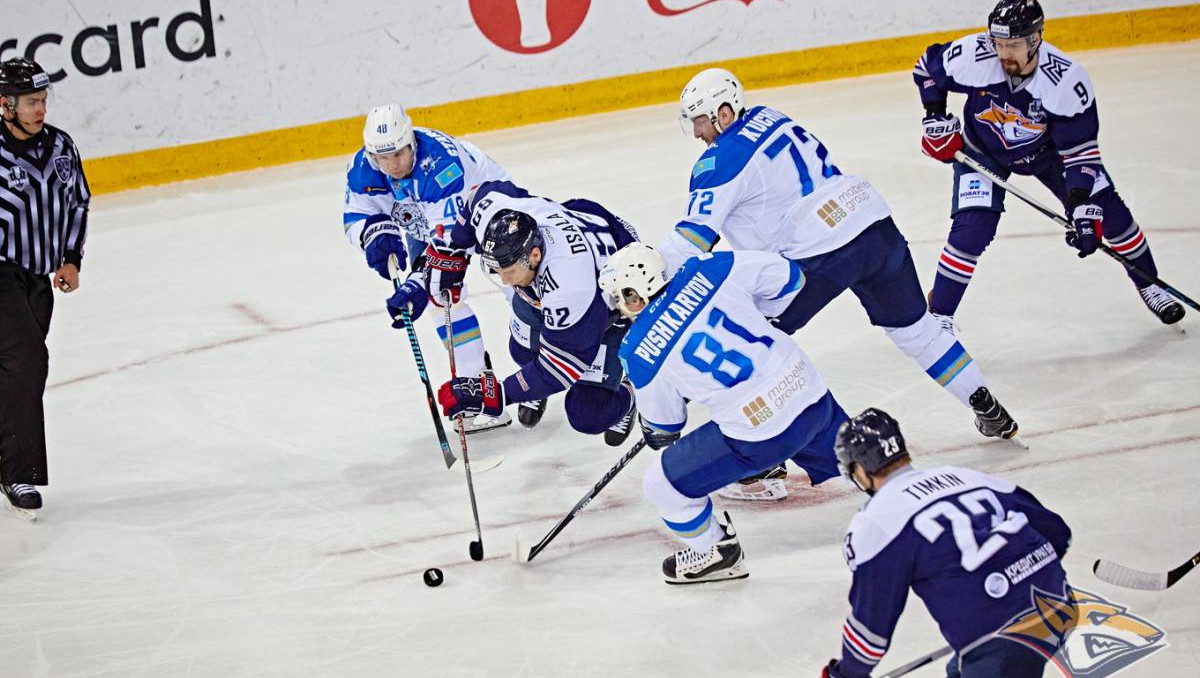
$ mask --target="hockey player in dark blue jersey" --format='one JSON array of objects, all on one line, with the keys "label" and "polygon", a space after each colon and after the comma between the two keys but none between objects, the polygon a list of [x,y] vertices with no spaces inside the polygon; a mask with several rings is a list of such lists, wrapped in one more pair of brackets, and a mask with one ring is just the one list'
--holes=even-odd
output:
[{"label": "hockey player in dark blue jersey", "polygon": [[[1074,228],[1067,235],[1067,243],[1077,249],[1080,258],[1094,254],[1102,241],[1153,277],[1158,272],[1147,241],[1102,162],[1098,141],[1098,114],[1094,88],[1083,67],[1043,39],[1044,13],[1036,0],[1001,0],[989,17],[988,31],[929,47],[916,64],[913,74],[926,112],[922,150],[929,156],[953,164],[952,225],[930,296],[930,308],[948,327],[974,273],[980,257],[993,239],[1004,207],[1005,191],[968,166],[954,161],[954,153],[965,146],[965,152],[1006,180],[1012,174],[1033,175],[1060,199]],[[1185,309],[1162,289],[1128,272],[1145,305],[1166,325],[1180,321]],[[948,92],[966,94],[962,121],[946,111]]]},{"label": "hockey player in dark blue jersey", "polygon": [[[896,420],[874,407],[843,424],[837,435],[836,452],[842,469],[870,498],[852,520],[844,539],[844,557],[854,577],[849,598],[852,609],[843,626],[841,658],[829,661],[821,678],[866,678],[889,649],[890,639],[905,605],[910,587],[923,601],[956,654],[948,667],[949,678],[1040,678],[1047,658],[1015,641],[994,635],[1032,606],[1034,591],[1060,599],[1067,610],[1073,603],[1060,560],[1070,545],[1071,531],[1060,516],[1042,506],[1032,494],[1014,484],[970,469],[946,466],[922,471],[914,468]],[[1064,625],[1076,617],[1065,615]]]},{"label": "hockey player in dark blue jersey", "polygon": [[608,445],[622,445],[635,426],[632,387],[624,380],[617,349],[629,323],[616,321],[601,296],[596,277],[610,254],[638,238],[632,226],[596,203],[578,198],[560,203],[534,196],[508,182],[487,182],[474,191],[453,234],[452,245],[462,251],[477,250],[485,266],[498,276],[512,305],[509,349],[520,370],[500,381],[488,370],[478,377],[463,377],[444,384],[438,396],[448,417],[460,412],[479,412],[493,417],[508,404],[518,404],[518,419],[527,429],[537,424],[551,394],[566,391],[564,406],[570,426],[585,434],[603,434]]}]

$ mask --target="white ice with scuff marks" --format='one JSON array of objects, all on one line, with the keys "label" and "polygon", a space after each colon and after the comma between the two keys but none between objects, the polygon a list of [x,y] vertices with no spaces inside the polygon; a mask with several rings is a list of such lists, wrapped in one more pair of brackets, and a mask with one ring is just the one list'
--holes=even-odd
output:
[{"label": "white ice with scuff marks", "polygon": [[[793,481],[791,499],[768,507],[725,505],[737,519],[752,576],[745,582],[678,589],[662,584],[658,563],[676,547],[639,491],[646,451],[531,565],[507,559],[516,535],[534,543],[623,453],[569,430],[557,397],[536,432],[510,429],[471,441],[478,455],[505,452],[505,465],[476,479],[488,560],[466,560],[473,531],[463,476],[444,471],[405,335],[390,328],[382,308],[391,286],[368,271],[339,230],[343,159],[334,159],[98,198],[80,292],[58,299],[47,404],[52,482],[36,526],[0,514],[0,678],[514,676],[813,676],[838,649],[849,579],[839,551],[844,528],[863,498],[837,482],[812,491]],[[1145,310],[1121,268],[1101,254],[1079,262],[1056,226],[1011,198],[999,238],[984,256],[959,317],[962,339],[1019,422],[1030,452],[980,438],[967,411],[896,350],[847,293],[797,336],[848,411],[880,405],[900,420],[918,465],[964,464],[1013,479],[1064,515],[1076,534],[1066,565],[1075,585],[1109,596],[1166,629],[1169,646],[1122,676],[1186,676],[1200,673],[1199,574],[1162,594],[1119,590],[1094,580],[1090,563],[1101,556],[1147,571],[1174,567],[1200,548],[1200,315],[1189,311],[1186,336],[1163,327]],[[1081,54],[1100,96],[1104,160],[1154,248],[1164,279],[1200,297],[1200,219],[1195,214],[1199,43]],[[664,105],[470,137],[534,192],[558,198],[590,196],[633,221],[653,243],[683,213],[689,169],[702,148],[679,133],[674,105]],[[919,154],[920,108],[908,74],[894,74],[750,93],[749,99],[787,111],[826,143],[839,167],[869,177],[890,201],[927,287],[948,227],[950,170]],[[884,670],[942,645],[935,626],[915,599],[900,622]],[[474,300],[499,370],[508,373],[503,295],[474,277]],[[425,326],[421,335],[435,379],[444,380],[447,365]],[[420,572],[435,564],[446,571],[442,588],[425,588]]]}]

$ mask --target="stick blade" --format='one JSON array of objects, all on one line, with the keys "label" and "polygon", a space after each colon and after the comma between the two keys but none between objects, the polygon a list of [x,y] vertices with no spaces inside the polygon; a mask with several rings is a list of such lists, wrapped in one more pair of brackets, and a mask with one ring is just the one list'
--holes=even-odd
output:
[{"label": "stick blade", "polygon": [[1164,590],[1169,586],[1167,573],[1151,573],[1133,569],[1108,561],[1101,559],[1094,562],[1093,571],[1096,577],[1102,581],[1119,587],[1141,590]]},{"label": "stick blade", "polygon": [[512,555],[514,561],[522,564],[526,564],[530,561],[532,553],[532,549],[522,544],[519,535],[515,540],[514,549]]},{"label": "stick blade", "polygon": [[[500,465],[504,460],[504,454],[498,454],[478,460],[471,460],[471,469],[473,474],[485,473],[494,469]],[[461,473],[465,473],[465,466],[460,459],[456,459],[455,462],[447,469]]]}]

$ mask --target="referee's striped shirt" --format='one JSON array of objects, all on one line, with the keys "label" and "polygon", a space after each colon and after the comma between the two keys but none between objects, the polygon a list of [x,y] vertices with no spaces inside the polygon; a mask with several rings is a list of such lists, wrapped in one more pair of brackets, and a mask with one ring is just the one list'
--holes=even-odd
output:
[{"label": "referee's striped shirt", "polygon": [[63,263],[81,264],[86,236],[88,208],[90,195],[78,150],[68,134],[48,124],[36,138],[22,141],[12,136],[6,125],[0,122],[0,261],[17,264],[36,274],[51,274]]}]

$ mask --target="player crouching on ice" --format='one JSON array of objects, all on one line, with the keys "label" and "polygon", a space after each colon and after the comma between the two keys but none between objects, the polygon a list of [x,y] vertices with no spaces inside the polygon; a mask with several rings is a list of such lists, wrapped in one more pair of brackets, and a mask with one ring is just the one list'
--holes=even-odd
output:
[{"label": "player crouching on ice", "polygon": [[[644,492],[666,524],[688,546],[663,561],[663,572],[668,584],[686,584],[748,577],[741,546],[728,514],[716,517],[709,494],[733,482],[778,466],[789,459],[805,470],[814,485],[838,476],[833,446],[837,429],[847,417],[804,352],[784,333],[765,319],[776,316],[793,300],[805,280],[798,264],[772,253],[748,251],[705,254],[688,260],[668,283],[665,260],[655,249],[637,242],[610,257],[599,282],[610,303],[634,321],[620,347],[621,360],[634,387],[647,445],[663,453],[649,465],[644,477]],[[680,439],[687,416],[687,399],[706,405],[713,419]]]},{"label": "player crouching on ice", "polygon": [[[387,261],[394,254],[403,270],[406,264],[412,271],[389,302],[396,329],[404,328],[398,309],[409,308],[411,320],[417,320],[429,302],[441,305],[444,292],[451,295],[452,338],[441,322],[434,322],[439,342],[453,341],[459,370],[465,375],[479,374],[487,362],[478,320],[467,302],[463,282],[468,260],[446,243],[470,188],[491,180],[509,180],[509,173],[475,146],[432,129],[416,127],[399,103],[372,108],[367,117],[363,133],[363,148],[356,153],[347,172],[343,221],[346,237],[365,254],[367,264],[386,280],[391,277]],[[502,412],[497,418],[475,417],[465,422],[467,434],[510,424],[512,417]]]},{"label": "player crouching on ice", "polygon": [[837,458],[848,476],[871,498],[851,521],[844,540],[844,556],[853,576],[850,594],[851,613],[844,622],[841,660],[831,660],[821,673],[821,678],[866,678],[889,649],[890,638],[905,605],[910,587],[923,601],[955,653],[946,671],[950,678],[1041,678],[1047,657],[997,633],[1008,627],[1031,630],[1011,623],[1034,609],[1033,589],[1038,589],[1042,599],[1056,598],[1062,609],[1048,613],[1064,626],[1077,617],[1061,563],[1071,540],[1071,531],[1060,516],[1042,506],[1031,493],[1009,482],[969,469],[953,467],[914,470],[897,422],[886,413],[872,407],[843,425],[837,436]]},{"label": "player crouching on ice", "polygon": [[629,323],[615,322],[601,295],[596,276],[611,254],[638,237],[632,226],[596,203],[581,198],[560,203],[534,196],[508,182],[489,182],[480,186],[469,199],[462,218],[471,225],[456,227],[451,244],[464,252],[477,249],[485,266],[502,281],[512,305],[510,355],[521,369],[501,382],[489,369],[476,377],[457,378],[441,386],[438,397],[447,416],[478,411],[494,417],[508,404],[519,403],[518,420],[529,429],[539,423],[550,395],[566,390],[564,406],[570,425],[579,432],[592,435],[604,434],[607,445],[620,446],[633,431],[635,416],[632,388],[625,382],[616,351]]}]

